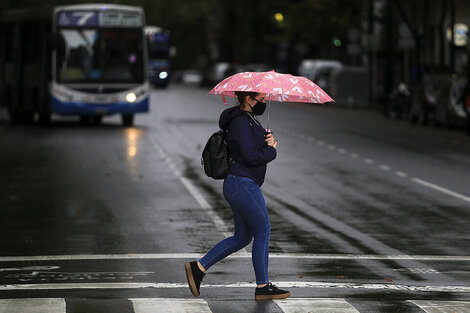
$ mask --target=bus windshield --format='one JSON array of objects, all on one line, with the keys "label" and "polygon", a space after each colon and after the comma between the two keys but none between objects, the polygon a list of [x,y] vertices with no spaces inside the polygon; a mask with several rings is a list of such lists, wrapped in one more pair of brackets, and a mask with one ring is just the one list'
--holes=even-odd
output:
[{"label": "bus windshield", "polygon": [[57,81],[60,83],[144,83],[144,78],[143,41],[141,29],[69,29],[59,29],[60,39],[57,51]]}]

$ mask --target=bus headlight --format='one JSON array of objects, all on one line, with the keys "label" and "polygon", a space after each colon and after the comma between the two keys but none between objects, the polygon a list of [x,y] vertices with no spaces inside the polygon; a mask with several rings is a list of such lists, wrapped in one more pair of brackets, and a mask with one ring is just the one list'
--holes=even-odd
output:
[{"label": "bus headlight", "polygon": [[137,98],[135,93],[128,93],[126,96],[126,101],[132,103],[136,101],[136,97]]},{"label": "bus headlight", "polygon": [[168,77],[168,73],[164,71],[165,72],[161,72],[159,75],[159,78],[163,80],[167,78]]}]

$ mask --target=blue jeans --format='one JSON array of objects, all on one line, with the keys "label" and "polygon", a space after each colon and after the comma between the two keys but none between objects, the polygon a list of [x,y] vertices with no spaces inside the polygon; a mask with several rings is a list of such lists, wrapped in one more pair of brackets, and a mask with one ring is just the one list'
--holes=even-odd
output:
[{"label": "blue jeans", "polygon": [[259,186],[251,178],[240,177],[229,174],[224,181],[223,190],[224,196],[231,208],[233,213],[235,229],[234,235],[221,241],[216,245],[202,258],[199,261],[206,270],[219,261],[231,254],[245,247],[254,239],[252,254],[252,261],[256,277],[257,284],[264,284],[269,283],[268,274],[268,262],[270,231],[271,229],[267,208],[263,195]]}]

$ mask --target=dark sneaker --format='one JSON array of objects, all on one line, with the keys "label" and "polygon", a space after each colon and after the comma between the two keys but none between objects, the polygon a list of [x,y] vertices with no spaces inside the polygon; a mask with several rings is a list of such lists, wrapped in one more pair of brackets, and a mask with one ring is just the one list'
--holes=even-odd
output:
[{"label": "dark sneaker", "polygon": [[278,299],[282,299],[286,298],[290,296],[290,292],[288,291],[282,290],[278,288],[271,283],[269,283],[269,284],[261,288],[256,288],[255,295],[255,300],[267,300]]},{"label": "dark sneaker", "polygon": [[192,261],[194,262],[189,262],[185,263],[185,267],[188,284],[191,291],[194,296],[197,297],[200,295],[199,289],[203,278],[206,274],[200,270],[197,264],[197,261]]}]

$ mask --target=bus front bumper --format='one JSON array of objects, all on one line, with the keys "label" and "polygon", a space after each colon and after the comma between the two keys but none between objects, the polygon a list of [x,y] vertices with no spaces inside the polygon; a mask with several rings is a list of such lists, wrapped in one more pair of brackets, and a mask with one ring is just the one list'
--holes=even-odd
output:
[{"label": "bus front bumper", "polygon": [[52,97],[51,109],[51,113],[67,115],[107,115],[121,113],[144,113],[149,112],[149,96],[139,101],[133,103],[125,102],[120,102],[108,104],[99,104],[84,102],[65,102]]}]

